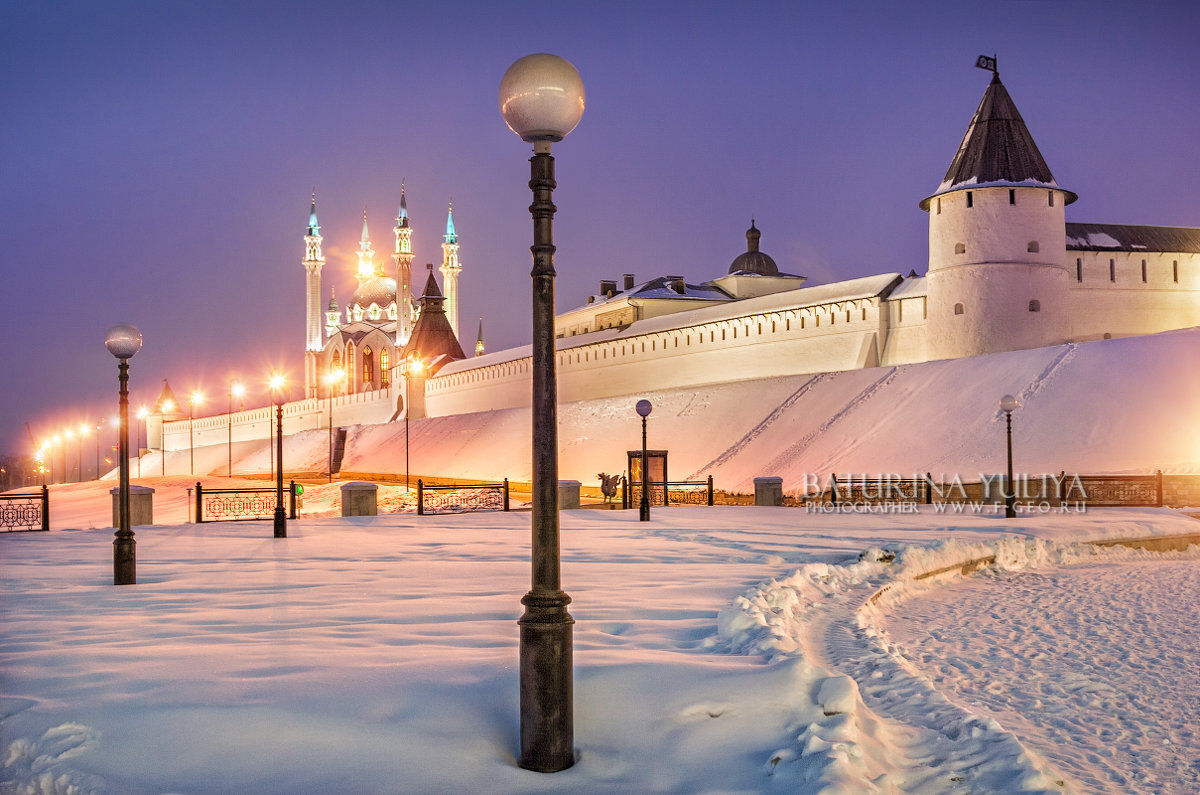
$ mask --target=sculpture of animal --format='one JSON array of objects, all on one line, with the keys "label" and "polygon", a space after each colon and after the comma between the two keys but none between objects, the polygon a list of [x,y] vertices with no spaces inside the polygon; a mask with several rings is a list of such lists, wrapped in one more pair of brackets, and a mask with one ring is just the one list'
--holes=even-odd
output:
[{"label": "sculpture of animal", "polygon": [[622,476],[618,474],[616,475],[609,475],[602,473],[597,475],[601,482],[601,490],[605,503],[611,502],[615,497],[617,493],[618,485]]}]

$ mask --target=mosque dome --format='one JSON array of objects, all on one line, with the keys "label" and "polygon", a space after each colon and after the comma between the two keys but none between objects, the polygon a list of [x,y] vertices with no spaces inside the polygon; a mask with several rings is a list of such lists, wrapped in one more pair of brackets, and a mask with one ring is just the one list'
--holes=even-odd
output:
[{"label": "mosque dome", "polygon": [[396,302],[397,289],[395,280],[384,276],[376,276],[360,285],[353,295],[349,306],[358,306],[365,309],[374,304],[383,309]]},{"label": "mosque dome", "polygon": [[746,231],[747,251],[735,258],[730,267],[728,273],[733,274],[741,273],[768,276],[779,276],[779,270],[774,260],[768,255],[759,251],[759,240],[762,233],[755,227],[753,219],[750,229]]}]

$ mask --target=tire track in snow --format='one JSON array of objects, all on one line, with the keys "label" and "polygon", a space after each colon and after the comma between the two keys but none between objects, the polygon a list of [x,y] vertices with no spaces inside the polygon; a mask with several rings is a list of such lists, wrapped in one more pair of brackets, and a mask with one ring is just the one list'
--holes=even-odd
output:
[{"label": "tire track in snow", "polygon": [[[1022,406],[1043,390],[1052,379],[1059,375],[1075,356],[1079,343],[1067,343],[1062,351],[1055,356],[1032,380],[1029,384],[1016,395]],[[939,459],[931,463],[930,468],[935,469],[946,461],[962,461],[966,452],[975,450],[978,443],[976,439],[968,435],[954,445]],[[997,408],[994,414],[988,422],[990,426],[1003,420],[1004,412]]]},{"label": "tire track in snow", "polygon": [[900,368],[893,366],[889,372],[861,391],[838,411],[828,418],[817,428],[805,435],[765,464],[762,472],[772,472],[779,471],[798,456],[816,439],[850,415],[860,406],[897,377]]},{"label": "tire track in snow", "polygon": [[785,399],[751,430],[717,457],[686,478],[692,480],[699,478],[704,473],[710,472],[713,468],[723,465],[736,456],[767,429],[793,405],[805,395],[814,386],[829,374],[821,372],[811,377],[794,392]]}]

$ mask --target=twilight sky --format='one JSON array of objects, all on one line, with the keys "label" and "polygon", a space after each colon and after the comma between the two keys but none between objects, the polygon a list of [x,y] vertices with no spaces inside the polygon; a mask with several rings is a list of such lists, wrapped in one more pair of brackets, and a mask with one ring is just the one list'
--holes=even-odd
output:
[{"label": "twilight sky", "polygon": [[497,109],[498,80],[512,60],[538,50],[560,54],[578,66],[587,90],[587,108],[580,126],[556,148],[558,311],[580,306],[603,278],[681,274],[693,282],[718,277],[742,250],[751,216],[781,269],[821,282],[890,271],[926,270],[927,218],[916,203],[937,188],[989,79],[972,65],[979,54],[997,54],[1000,73],[1060,185],[1079,194],[1067,220],[1200,226],[1200,111],[1193,75],[1200,48],[1193,2],[948,2],[756,3],[262,2],[69,2],[9,4],[0,31],[0,237],[4,261],[3,376],[0,380],[0,452],[30,452],[25,421],[37,437],[116,413],[116,362],[102,346],[106,328],[121,321],[139,325],[146,343],[131,363],[132,406],[152,403],[166,377],[180,397],[199,386],[221,411],[231,376],[252,384],[248,405],[265,404],[264,373],[278,366],[296,382],[303,376],[304,310],[303,232],[315,188],[327,262],[322,284],[348,299],[364,206],[376,251],[388,252],[403,178],[414,232],[414,269],[440,259],[447,204],[452,199],[462,262],[460,315],[468,349],[481,315],[489,351],[526,343],[530,332],[528,147],[506,128]]}]

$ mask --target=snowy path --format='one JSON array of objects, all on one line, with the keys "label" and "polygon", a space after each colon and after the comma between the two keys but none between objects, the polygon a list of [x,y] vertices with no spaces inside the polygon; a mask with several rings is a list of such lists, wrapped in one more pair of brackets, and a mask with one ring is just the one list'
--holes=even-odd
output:
[{"label": "snowy path", "polygon": [[1200,559],[1083,565],[1052,572],[982,573],[911,601],[886,626],[898,650],[956,702],[993,717],[1072,779],[1081,791],[1112,793],[1144,792],[1189,793],[1200,791],[1200,635],[1195,626],[1196,605],[1200,602]]}]

